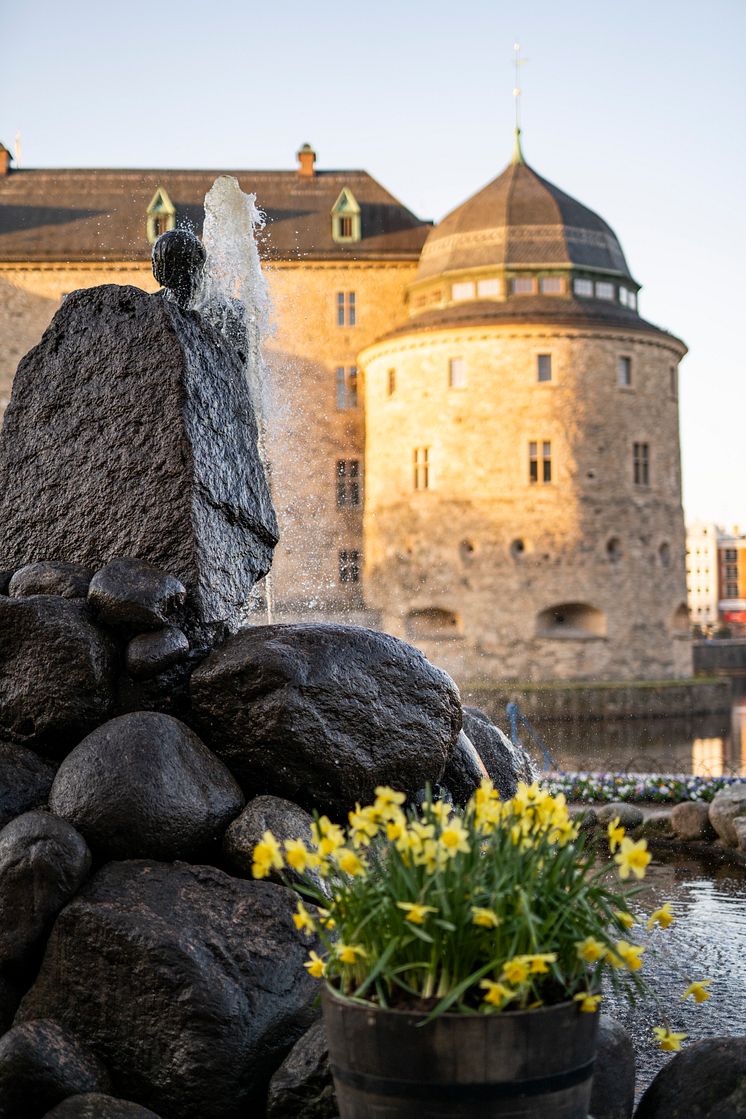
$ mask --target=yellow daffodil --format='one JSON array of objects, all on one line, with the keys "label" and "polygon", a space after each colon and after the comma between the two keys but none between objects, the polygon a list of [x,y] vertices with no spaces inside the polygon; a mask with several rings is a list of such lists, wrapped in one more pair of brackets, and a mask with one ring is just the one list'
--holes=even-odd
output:
[{"label": "yellow daffodil", "polygon": [[682,1000],[692,996],[698,1004],[704,1002],[710,997],[710,993],[706,988],[710,986],[712,982],[711,978],[706,980],[692,982],[686,989],[683,995],[681,996]]},{"label": "yellow daffodil", "polygon": [[326,965],[324,960],[319,957],[315,951],[309,952],[309,960],[303,964],[312,977],[319,979],[325,975],[326,971]]},{"label": "yellow daffodil", "polygon": [[453,810],[452,806],[446,801],[440,800],[427,805],[426,807],[435,818],[442,824],[446,823]]},{"label": "yellow daffodil", "polygon": [[674,922],[675,918],[671,910],[670,903],[666,903],[652,912],[647,922],[647,929],[651,931],[657,922],[663,930]]},{"label": "yellow daffodil", "polygon": [[311,936],[315,931],[315,924],[312,917],[305,908],[302,901],[299,900],[297,904],[297,911],[293,915],[293,921],[297,929],[305,932],[306,936]]},{"label": "yellow daffodil", "polygon": [[488,928],[496,928],[501,922],[497,914],[490,908],[471,906],[472,918],[472,923],[476,925]]},{"label": "yellow daffodil", "polygon": [[450,857],[454,857],[458,852],[469,853],[471,849],[468,839],[468,833],[461,821],[457,818],[453,818],[447,822],[441,831],[439,838],[440,842]]},{"label": "yellow daffodil", "polygon": [[681,1042],[689,1036],[685,1033],[678,1033],[664,1027],[654,1027],[653,1033],[661,1050],[675,1052],[681,1050]]},{"label": "yellow daffodil", "polygon": [[376,836],[379,830],[379,826],[375,818],[376,810],[372,806],[361,809],[359,804],[356,804],[355,809],[348,814],[352,843],[355,848],[369,845],[372,838]]},{"label": "yellow daffodil", "polygon": [[338,943],[335,947],[335,952],[339,959],[343,964],[352,965],[356,963],[358,959],[365,959],[367,952],[360,946]]},{"label": "yellow daffodil", "polygon": [[621,842],[620,852],[614,857],[619,867],[619,874],[621,878],[626,880],[632,871],[637,879],[644,878],[646,868],[651,859],[651,855],[647,850],[647,841],[643,839],[637,842],[625,837]]},{"label": "yellow daffodil", "polygon": [[254,878],[265,878],[273,868],[279,870],[283,868],[283,861],[279,844],[270,831],[265,831],[260,842],[254,847],[252,871]]},{"label": "yellow daffodil", "polygon": [[500,1007],[515,997],[516,992],[502,983],[486,979],[480,981],[479,986],[487,992],[483,997],[483,1002]]},{"label": "yellow daffodil", "polygon": [[418,903],[404,902],[396,902],[397,907],[406,913],[406,920],[414,924],[421,925],[423,924],[428,914],[437,912],[437,908]]},{"label": "yellow daffodil", "polygon": [[614,911],[614,916],[621,926],[628,929],[634,926],[635,922],[634,916],[628,912],[620,910]]},{"label": "yellow daffodil", "polygon": [[345,837],[343,829],[329,820],[327,816],[323,816],[311,824],[313,838],[321,857],[327,857],[340,847],[344,845]]},{"label": "yellow daffodil", "polygon": [[515,985],[519,985],[525,983],[529,974],[529,964],[526,957],[520,956],[507,961],[504,966],[500,978],[507,980],[507,982]]},{"label": "yellow daffodil", "polygon": [[407,835],[407,822],[406,817],[400,809],[396,809],[386,824],[386,835],[388,840],[392,842],[402,840]]},{"label": "yellow daffodil", "polygon": [[548,973],[549,969],[548,965],[557,961],[557,953],[545,953],[543,954],[537,954],[527,955],[524,957],[529,966],[529,970],[530,974],[544,974]]},{"label": "yellow daffodil", "polygon": [[621,843],[625,836],[625,828],[621,826],[619,817],[615,817],[608,825],[608,836],[610,852],[613,854]]},{"label": "yellow daffodil", "polygon": [[605,945],[593,937],[589,936],[582,941],[576,942],[575,946],[579,958],[588,963],[594,963],[606,957],[607,951]]},{"label": "yellow daffodil", "polygon": [[304,843],[300,840],[291,840],[284,840],[285,854],[285,859],[288,866],[302,874],[309,865],[309,853]]},{"label": "yellow daffodil", "polygon": [[375,801],[373,807],[378,818],[382,820],[388,820],[400,810],[400,806],[405,802],[406,798],[404,793],[398,792],[387,786],[378,786],[375,790]]},{"label": "yellow daffodil", "polygon": [[437,870],[442,868],[447,863],[449,856],[445,848],[441,847],[435,839],[426,839],[422,844],[420,848],[416,849],[413,855],[413,860],[416,866],[424,866],[428,874],[433,874]]},{"label": "yellow daffodil", "polygon": [[603,996],[599,994],[592,994],[588,992],[582,992],[574,995],[574,1001],[578,1001],[580,1011],[589,1013],[593,1013],[597,1011],[600,1002]]},{"label": "yellow daffodil", "polygon": [[615,949],[617,954],[627,968],[631,971],[639,970],[642,966],[642,961],[641,957],[645,950],[644,946],[636,946],[629,943],[625,940],[619,940],[616,945]]},{"label": "yellow daffodil", "polygon": [[319,910],[319,923],[322,928],[329,930],[333,930],[336,924],[334,919],[327,910]]},{"label": "yellow daffodil", "polygon": [[365,875],[366,871],[366,866],[357,854],[348,848],[344,847],[340,847],[335,850],[333,857],[342,871],[352,877]]}]

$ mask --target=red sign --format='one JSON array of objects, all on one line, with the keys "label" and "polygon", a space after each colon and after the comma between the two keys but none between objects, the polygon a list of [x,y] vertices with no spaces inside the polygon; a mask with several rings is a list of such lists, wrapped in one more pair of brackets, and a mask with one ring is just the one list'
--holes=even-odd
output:
[{"label": "red sign", "polygon": [[726,611],[723,615],[723,619],[725,622],[746,623],[746,611]]}]

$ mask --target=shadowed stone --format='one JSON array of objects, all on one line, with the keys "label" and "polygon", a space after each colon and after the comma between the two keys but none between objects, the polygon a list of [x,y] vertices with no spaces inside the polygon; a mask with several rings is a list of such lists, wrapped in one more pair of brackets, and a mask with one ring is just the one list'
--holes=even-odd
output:
[{"label": "shadowed stone", "polygon": [[16,568],[42,560],[76,562],[97,570],[116,556],[134,556],[168,572],[188,587],[187,632],[213,633],[239,625],[253,583],[269,570],[278,529],[257,447],[257,428],[242,359],[232,346],[198,314],[181,310],[173,301],[130,287],[106,285],[72,293],[66,298],[40,342],[19,364],[0,442],[0,568]]},{"label": "shadowed stone", "polygon": [[[300,839],[311,845],[311,816],[296,804],[282,798],[266,795],[253,798],[226,830],[223,840],[223,855],[231,873],[239,877],[250,878],[252,874],[253,850],[266,831],[270,831],[282,846],[287,839]],[[329,890],[321,876],[307,869],[305,873],[324,893]],[[300,880],[300,876],[287,866],[282,873],[289,880]],[[272,870],[268,876],[270,880],[282,882],[278,872]]]},{"label": "shadowed stone", "polygon": [[333,1119],[338,1113],[330,1064],[326,1037],[323,1022],[319,1021],[312,1026],[298,1041],[270,1080],[267,1102],[267,1119]]},{"label": "shadowed stone", "polygon": [[140,634],[130,641],[126,650],[125,661],[128,674],[135,679],[149,679],[184,661],[189,655],[190,648],[188,640],[182,630],[174,626],[168,626],[150,633]]},{"label": "shadowed stone", "polygon": [[7,595],[11,579],[14,573],[12,570],[0,570],[0,595]]},{"label": "shadowed stone", "polygon": [[112,720],[94,730],[62,761],[48,798],[51,810],[74,825],[88,841],[96,859],[151,857],[161,859],[185,858],[198,855],[220,840],[226,827],[238,815],[245,801],[242,792],[226,767],[189,728],[171,716],[156,712],[133,712]]},{"label": "shadowed stone", "polygon": [[720,838],[727,846],[737,847],[739,842],[734,823],[737,817],[746,816],[746,781],[738,781],[718,791],[712,801],[709,808],[709,818],[710,822]]},{"label": "shadowed stone", "polygon": [[440,782],[450,793],[453,803],[463,807],[482,780],[488,776],[487,771],[475,747],[463,730],[459,734],[456,745],[448,761]]},{"label": "shadowed stone", "polygon": [[477,751],[493,784],[503,799],[509,799],[514,795],[518,781],[522,780],[529,784],[535,777],[529,757],[521,747],[514,745],[506,735],[478,708],[467,706],[463,710],[463,728]]},{"label": "shadowed stone", "polygon": [[105,1069],[93,1054],[55,1021],[44,1019],[27,1021],[14,1027],[0,1039],[0,1119],[29,1119],[41,1115],[67,1097],[83,1092],[107,1091],[109,1080]]},{"label": "shadowed stone", "polygon": [[30,810],[46,803],[55,773],[54,768],[45,762],[36,754],[24,747],[9,742],[0,742],[0,829],[13,819]]},{"label": "shadowed stone", "polygon": [[722,1037],[707,1039],[688,1044],[687,1048],[675,1054],[657,1075],[644,1094],[635,1113],[635,1119],[739,1119],[746,1115],[746,1037]]},{"label": "shadowed stone", "polygon": [[598,824],[605,829],[613,820],[618,818],[619,824],[629,832],[643,824],[644,816],[642,810],[635,805],[625,802],[611,802],[596,809]]},{"label": "shadowed stone", "polygon": [[33,811],[16,818],[0,832],[0,967],[7,969],[25,967],[33,961],[37,950],[41,946],[57,914],[74,895],[88,876],[91,864],[91,855],[83,838],[71,825],[47,812]]},{"label": "shadowed stone", "polygon": [[606,1015],[600,1015],[596,1060],[594,1067],[592,1090],[589,1111],[594,1119],[631,1119],[634,1107],[635,1091],[635,1057],[632,1039],[622,1025]]},{"label": "shadowed stone", "polygon": [[235,879],[211,867],[138,861],[108,863],[87,884],[56,920],[36,982],[21,1004],[16,1021],[52,1016],[88,1044],[110,1069],[114,1092],[172,1119],[241,1119],[260,1114],[269,1077],[286,1053],[317,1017],[318,985],[303,967],[309,948],[320,949],[315,938],[307,939],[292,925],[297,899],[292,891],[273,883]]},{"label": "shadowed stone", "polygon": [[95,615],[106,625],[132,631],[159,629],[179,614],[186,600],[186,589],[179,580],[148,563],[132,558],[118,558],[113,560],[93,576],[88,593],[88,601]]},{"label": "shadowed stone", "polygon": [[253,627],[239,632],[202,662],[191,677],[193,716],[207,742],[222,757],[247,793],[272,793],[306,807],[343,818],[356,802],[371,803],[376,785],[386,784],[409,793],[439,780],[456,743],[462,721],[458,690],[449,676],[429,663],[418,650],[388,635],[352,626],[300,624]]},{"label": "shadowed stone", "polygon": [[34,595],[57,595],[68,598],[86,598],[90,581],[94,573],[92,569],[79,564],[46,561],[27,565],[16,571],[9,583],[8,592],[12,597],[22,597]]},{"label": "shadowed stone", "polygon": [[98,1093],[87,1093],[69,1097],[46,1114],[42,1119],[160,1119],[154,1112],[137,1104]]},{"label": "shadowed stone", "polygon": [[35,748],[46,747],[50,753],[60,753],[107,717],[113,701],[114,650],[108,638],[91,622],[85,602],[54,596],[35,596],[28,598],[0,597],[0,735]]}]

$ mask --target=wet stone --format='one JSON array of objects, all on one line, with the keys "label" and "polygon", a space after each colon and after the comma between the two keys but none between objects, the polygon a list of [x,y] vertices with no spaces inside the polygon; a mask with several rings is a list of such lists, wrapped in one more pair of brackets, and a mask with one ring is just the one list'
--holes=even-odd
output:
[{"label": "wet stone", "polygon": [[68,1098],[46,1113],[43,1119],[159,1119],[155,1112],[138,1104],[99,1093],[86,1093]]},{"label": "wet stone", "polygon": [[709,804],[701,801],[690,801],[678,804],[673,807],[671,814],[671,823],[673,831],[679,838],[689,840],[703,840],[714,839],[718,836],[709,819]]},{"label": "wet stone", "polygon": [[333,1119],[338,1114],[326,1037],[323,1022],[319,1020],[297,1042],[270,1081],[267,1102],[267,1119]]},{"label": "wet stone", "polygon": [[466,733],[462,730],[459,735],[456,745],[448,761],[440,782],[451,794],[451,802],[463,808],[484,777],[488,776],[487,771],[476,749]]},{"label": "wet stone", "polygon": [[125,661],[128,674],[135,679],[149,679],[184,661],[189,655],[190,647],[188,639],[180,628],[173,626],[168,626],[161,629],[136,636],[129,643],[126,650]]},{"label": "wet stone", "polygon": [[690,1043],[680,1052],[676,1053],[657,1075],[644,1094],[635,1113],[635,1119],[741,1119],[746,1113],[746,1037],[720,1037]]},{"label": "wet stone", "polygon": [[10,581],[8,592],[12,597],[27,597],[33,595],[56,595],[67,598],[86,598],[89,585],[94,573],[92,569],[79,564],[73,564],[51,561],[43,561],[24,566],[14,574]]},{"label": "wet stone", "polygon": [[94,575],[89,588],[88,597],[90,605],[102,622],[113,627],[131,631],[160,629],[179,614],[186,600],[187,590],[178,579],[143,561],[130,558],[120,558],[112,561]]},{"label": "wet stone", "polygon": [[632,1119],[635,1095],[635,1058],[632,1038],[622,1025],[606,1015],[600,1015],[596,1058],[594,1067],[592,1091],[589,1110],[594,1119]]},{"label": "wet stone", "polygon": [[[230,872],[238,877],[251,878],[254,847],[260,842],[265,831],[270,831],[283,847],[285,839],[301,839],[310,845],[312,817],[297,805],[285,799],[268,795],[254,797],[226,830],[223,840],[223,854]],[[320,888],[325,889],[323,879],[319,876],[305,872]],[[299,876],[289,867],[282,872],[290,880],[299,880]],[[282,882],[278,872],[273,870],[268,877],[272,880]]]},{"label": "wet stone", "polygon": [[709,820],[720,838],[727,846],[738,847],[738,838],[734,825],[735,818],[746,816],[746,781],[738,781],[718,791],[712,801],[709,808]]},{"label": "wet stone", "polygon": [[531,784],[534,775],[530,759],[522,747],[514,745],[506,735],[478,708],[467,706],[463,710],[463,728],[479,754],[490,778],[502,799],[509,799],[514,795],[519,780]]},{"label": "wet stone", "polygon": [[67,1097],[84,1092],[106,1092],[110,1085],[106,1070],[92,1052],[53,1020],[37,1019],[18,1024],[0,1038],[0,1119],[26,1119],[43,1114]]},{"label": "wet stone", "polygon": [[55,768],[43,760],[34,752],[22,746],[7,742],[0,742],[0,829],[13,819],[30,810],[46,803],[55,773]]},{"label": "wet stone", "polygon": [[0,570],[0,595],[7,595],[11,579],[14,573],[12,570]]},{"label": "wet stone", "polygon": [[644,815],[641,809],[634,805],[623,802],[612,802],[597,809],[597,815],[599,826],[606,828],[614,819],[619,818],[619,824],[628,831],[634,830],[643,823]]}]

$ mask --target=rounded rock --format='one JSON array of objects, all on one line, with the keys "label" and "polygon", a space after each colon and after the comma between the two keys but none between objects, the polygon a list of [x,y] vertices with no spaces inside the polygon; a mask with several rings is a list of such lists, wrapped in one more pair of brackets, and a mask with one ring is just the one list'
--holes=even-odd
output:
[{"label": "rounded rock", "polygon": [[125,661],[128,674],[134,679],[149,679],[183,662],[188,658],[190,649],[189,640],[180,628],[173,626],[162,627],[162,629],[138,635],[131,640],[126,648]]},{"label": "rounded rock", "polygon": [[746,816],[746,781],[739,781],[725,787],[717,792],[709,807],[709,820],[720,838],[727,846],[738,847],[738,838],[734,825],[735,818]]},{"label": "rounded rock", "polygon": [[99,1093],[86,1093],[68,1098],[46,1113],[43,1119],[159,1119],[156,1113],[141,1105]]},{"label": "rounded rock", "polygon": [[632,1038],[622,1025],[606,1015],[600,1015],[597,1053],[594,1068],[592,1090],[589,1111],[594,1119],[630,1119],[633,1113],[635,1096],[635,1056]]},{"label": "rounded rock", "polygon": [[17,816],[46,803],[56,770],[32,751],[22,746],[6,742],[0,742],[0,829]]},{"label": "rounded rock", "polygon": [[107,1072],[95,1055],[53,1020],[35,1019],[16,1025],[0,1039],[0,1106],[3,1119],[25,1119],[43,1114],[67,1097],[86,1092],[106,1092],[110,1086]]},{"label": "rounded rock", "polygon": [[440,782],[443,787],[448,790],[454,804],[464,807],[471,796],[482,780],[489,776],[480,756],[466,733],[462,730],[459,735],[456,745],[448,761]]},{"label": "rounded rock", "polygon": [[463,729],[472,742],[480,757],[490,778],[502,799],[510,799],[515,793],[518,781],[523,781],[529,784],[534,780],[535,773],[529,756],[521,746],[514,745],[499,727],[479,708],[468,706],[463,708]]},{"label": "rounded rock", "polygon": [[624,802],[611,802],[597,809],[597,816],[599,825],[605,828],[614,820],[618,818],[619,824],[628,831],[632,831],[643,823],[644,815],[640,807]]},{"label": "rounded rock", "polygon": [[43,561],[27,565],[16,571],[9,583],[8,594],[12,597],[27,597],[35,595],[53,595],[68,598],[86,598],[89,585],[94,573],[92,569],[80,564],[51,561]]},{"label": "rounded rock", "polygon": [[12,821],[0,832],[0,967],[10,969],[23,968],[33,963],[38,949],[42,946],[56,916],[75,894],[88,876],[91,865],[91,855],[83,838],[70,824],[45,811],[30,811]]},{"label": "rounded rock", "polygon": [[74,825],[86,839],[97,859],[155,858],[169,860],[200,854],[221,838],[228,824],[238,815],[245,801],[242,792],[225,766],[186,725],[171,716],[156,712],[135,712],[113,719],[96,729],[75,748],[62,763],[53,783],[49,801],[51,810]]},{"label": "rounded rock", "polygon": [[[238,877],[251,878],[254,847],[260,842],[265,831],[270,831],[282,846],[285,840],[300,839],[310,845],[312,817],[297,805],[285,799],[268,795],[262,795],[252,799],[226,830],[223,840],[223,855],[231,873]],[[316,874],[309,875],[320,888],[325,889],[324,880]],[[290,868],[282,872],[289,879],[298,880],[299,876]],[[278,872],[272,870],[268,876],[270,880],[282,882]]]},{"label": "rounded rock", "polygon": [[715,839],[717,835],[709,819],[709,804],[701,801],[689,801],[680,803],[674,806],[671,813],[671,823],[674,834],[681,839],[690,840],[702,840]]},{"label": "rounded rock", "polygon": [[179,580],[148,563],[134,558],[119,558],[112,561],[94,575],[89,587],[88,600],[95,613],[105,624],[132,632],[159,629],[173,621],[186,603],[187,590]]},{"label": "rounded rock", "polygon": [[267,1102],[267,1119],[334,1119],[338,1114],[328,1050],[328,1046],[323,1021],[319,1021],[312,1026],[297,1042],[270,1080]]},{"label": "rounded rock", "polygon": [[746,1116],[746,1037],[722,1037],[701,1040],[676,1053],[657,1075],[644,1094],[635,1113],[635,1119],[736,1119]]}]

